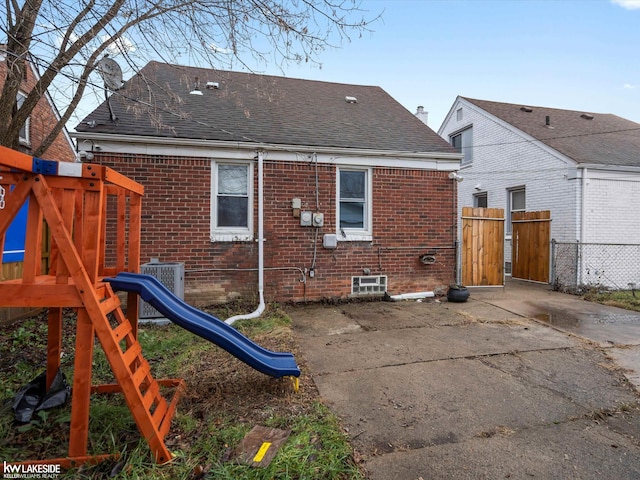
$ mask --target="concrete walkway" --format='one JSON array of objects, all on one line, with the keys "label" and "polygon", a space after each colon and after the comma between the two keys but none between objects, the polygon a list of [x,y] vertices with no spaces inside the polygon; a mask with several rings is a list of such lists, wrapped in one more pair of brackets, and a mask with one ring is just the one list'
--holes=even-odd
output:
[{"label": "concrete walkway", "polygon": [[[505,289],[473,291],[470,300],[462,304],[426,301],[354,303],[336,306],[307,306],[288,309],[309,369],[322,397],[340,418],[371,480],[536,478],[549,479],[640,479],[640,397],[629,381],[635,375],[620,368],[618,361],[639,365],[633,360],[640,342],[640,316],[621,311],[599,313],[589,304],[571,296],[548,291],[547,287],[511,282]],[[569,311],[577,321],[569,322]],[[564,324],[558,326],[561,312]]]},{"label": "concrete walkway", "polygon": [[558,330],[587,339],[606,349],[608,354],[614,358],[632,384],[640,391],[640,313],[584,301],[574,296],[551,291],[548,285],[543,285],[513,280],[503,289],[474,289],[474,295],[477,299],[521,316],[535,319]]}]

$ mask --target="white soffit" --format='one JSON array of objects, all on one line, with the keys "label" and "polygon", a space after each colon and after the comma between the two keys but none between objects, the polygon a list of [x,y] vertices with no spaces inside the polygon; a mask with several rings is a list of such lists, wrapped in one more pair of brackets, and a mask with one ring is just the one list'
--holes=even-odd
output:
[{"label": "white soffit", "polygon": [[462,156],[458,153],[422,152],[400,152],[373,150],[369,151],[360,149],[331,149],[308,146],[281,145],[183,140],[171,139],[172,143],[167,145],[167,138],[121,136],[119,139],[115,136],[74,134],[78,141],[89,140],[99,141],[103,152],[127,154],[177,156],[215,159],[219,158],[245,160],[254,158],[256,150],[263,150],[271,155],[265,160],[292,161],[301,161],[301,157],[316,153],[318,163],[327,163],[331,164],[399,168],[425,170],[454,171],[459,169]]}]

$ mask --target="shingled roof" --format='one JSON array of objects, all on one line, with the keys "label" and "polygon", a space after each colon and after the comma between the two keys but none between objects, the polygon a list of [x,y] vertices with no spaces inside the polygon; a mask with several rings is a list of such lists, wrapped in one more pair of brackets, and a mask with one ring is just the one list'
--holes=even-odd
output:
[{"label": "shingled roof", "polygon": [[591,164],[640,167],[640,124],[631,121],[612,114],[602,114],[542,107],[495,102],[461,97],[468,102],[479,107],[547,145],[580,164]]},{"label": "shingled roof", "polygon": [[[151,62],[127,82],[123,88],[111,96],[111,104],[116,120],[111,122],[108,105],[105,101],[76,127],[76,131],[97,133],[222,141],[367,149],[412,152],[457,153],[450,145],[379,87],[323,82],[264,75],[179,66],[155,62]],[[189,95],[196,85],[197,77],[202,95]],[[355,97],[355,103],[348,102],[345,97]],[[218,85],[207,87],[208,81]]]}]

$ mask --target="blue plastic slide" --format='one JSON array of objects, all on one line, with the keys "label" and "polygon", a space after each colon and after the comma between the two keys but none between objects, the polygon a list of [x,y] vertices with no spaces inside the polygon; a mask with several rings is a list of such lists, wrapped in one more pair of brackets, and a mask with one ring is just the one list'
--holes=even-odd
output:
[{"label": "blue plastic slide", "polygon": [[292,354],[273,352],[265,349],[256,344],[233,327],[214,316],[201,311],[186,303],[175,295],[154,277],[149,275],[121,272],[114,278],[105,278],[104,281],[109,282],[115,291],[135,292],[146,302],[152,306],[168,319],[189,331],[217,345],[258,371],[277,378],[285,376],[292,376],[299,377],[300,371]]}]

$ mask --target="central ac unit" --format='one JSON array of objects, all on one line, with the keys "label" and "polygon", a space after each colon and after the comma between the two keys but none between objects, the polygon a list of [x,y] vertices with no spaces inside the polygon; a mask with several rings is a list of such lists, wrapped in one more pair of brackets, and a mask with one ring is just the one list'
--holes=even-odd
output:
[{"label": "central ac unit", "polygon": [[[141,273],[153,276],[157,279],[168,289],[180,299],[184,299],[184,264],[176,262],[153,262],[141,265]],[[162,314],[149,304],[141,300],[139,303],[139,319],[144,319],[163,318]]]}]

